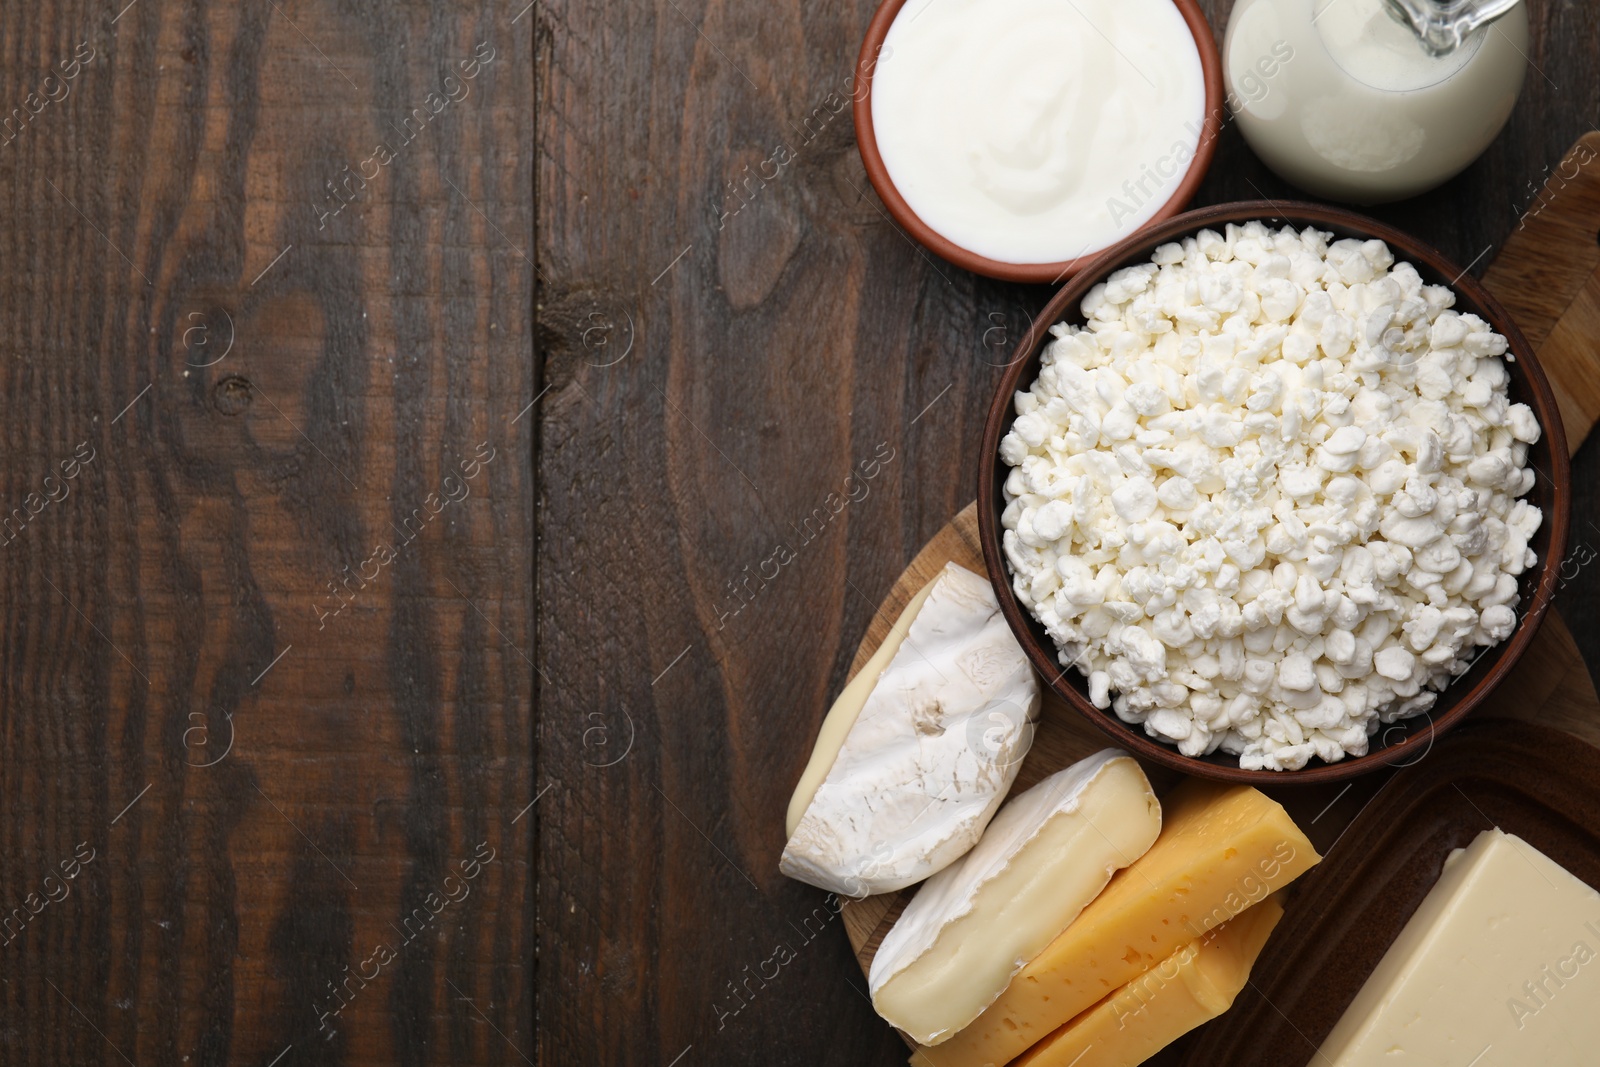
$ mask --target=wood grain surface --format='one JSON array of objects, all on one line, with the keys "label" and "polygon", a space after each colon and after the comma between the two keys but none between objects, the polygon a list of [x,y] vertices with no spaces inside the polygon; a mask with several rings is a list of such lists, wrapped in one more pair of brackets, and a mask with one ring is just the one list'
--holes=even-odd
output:
[{"label": "wood grain surface", "polygon": [[[580,3],[542,0],[520,25],[534,24],[538,388],[547,390],[536,409],[538,642],[537,819],[538,1053],[541,1063],[671,1067],[705,1064],[901,1065],[906,1050],[872,1012],[833,903],[777,873],[786,804],[824,716],[882,599],[908,562],[974,495],[981,414],[1012,347],[1049,290],[979,279],[923,253],[888,222],[865,180],[849,126],[847,81],[873,4]],[[1600,120],[1596,8],[1534,0],[1528,82],[1510,124],[1482,159],[1435,194],[1373,210],[1480,273],[1574,140]],[[1255,160],[1230,124],[1196,203],[1296,194]],[[1600,567],[1578,571],[1558,604],[1587,657],[1600,653]],[[1574,528],[1588,531],[1597,514],[1593,448],[1577,458]],[[1229,3],[1205,4],[1220,39]],[[1314,829],[1359,805],[1354,789]]]},{"label": "wood grain surface", "polygon": [[541,418],[516,418],[540,388],[532,340],[533,22],[502,3],[68,0],[0,5],[0,561],[0,1064],[14,1065],[513,1064],[533,1057],[533,819],[517,817],[535,796],[530,763],[535,674],[533,448]]},{"label": "wood grain surface", "polygon": [[1569,439],[1575,451],[1600,417],[1600,359],[1590,358],[1600,334],[1600,239],[1596,239],[1600,216],[1600,134],[1597,130],[1578,139],[1543,182],[1503,248],[1496,253],[1482,280],[1505,305],[1536,349],[1548,349],[1553,358],[1543,358]]}]

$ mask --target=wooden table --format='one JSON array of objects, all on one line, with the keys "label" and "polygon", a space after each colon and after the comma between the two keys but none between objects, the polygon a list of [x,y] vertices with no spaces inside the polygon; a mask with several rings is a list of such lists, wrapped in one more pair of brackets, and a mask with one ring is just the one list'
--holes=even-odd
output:
[{"label": "wooden table", "polygon": [[[1047,292],[974,278],[923,254],[886,222],[862,174],[840,94],[871,6],[467,2],[15,2],[0,7],[0,412],[0,626],[0,1062],[8,1064],[894,1064],[904,1053],[859,994],[846,939],[818,894],[775,873],[788,793],[876,602],[917,548],[972,496],[977,419],[1009,350]],[[1586,4],[1537,4],[1528,88],[1505,136],[1442,196],[1378,211],[1480,270],[1560,151],[1600,117],[1596,13]],[[1290,193],[1228,131],[1198,202]],[[1598,576],[1582,570],[1561,609],[1593,652]],[[770,181],[757,177],[780,143],[796,154]],[[1574,527],[1594,530],[1596,494],[1583,492]]]},{"label": "wooden table", "polygon": [[550,44],[550,22],[506,3],[105,0],[0,5],[0,600],[0,1063],[11,1065],[513,1064],[535,1056],[532,714],[536,676],[534,446],[566,391],[529,410],[546,379],[533,357],[534,39]]}]

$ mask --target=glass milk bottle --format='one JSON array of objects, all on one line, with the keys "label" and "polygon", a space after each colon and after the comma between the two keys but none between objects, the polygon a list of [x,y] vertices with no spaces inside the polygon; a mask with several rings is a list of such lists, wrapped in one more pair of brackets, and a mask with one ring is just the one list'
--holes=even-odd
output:
[{"label": "glass milk bottle", "polygon": [[1261,159],[1286,180],[1320,197],[1366,204],[1397,200],[1429,190],[1465,168],[1490,144],[1510,115],[1524,80],[1528,42],[1527,12],[1520,0],[1237,0],[1222,49],[1228,98],[1244,137]]}]

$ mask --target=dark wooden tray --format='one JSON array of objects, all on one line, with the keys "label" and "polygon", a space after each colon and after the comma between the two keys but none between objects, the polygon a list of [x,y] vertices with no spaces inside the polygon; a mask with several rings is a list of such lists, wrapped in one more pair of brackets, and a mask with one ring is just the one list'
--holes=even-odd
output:
[{"label": "dark wooden tray", "polygon": [[1351,824],[1319,866],[1305,875],[1246,986],[1229,1012],[1194,1035],[1182,1061],[1188,1067],[1226,1064],[1232,1067],[1305,1067],[1440,875],[1447,854],[1493,826],[1518,835],[1591,885],[1600,888],[1600,751],[1565,733],[1525,723],[1474,720],[1440,741],[1425,759],[1395,775]]}]

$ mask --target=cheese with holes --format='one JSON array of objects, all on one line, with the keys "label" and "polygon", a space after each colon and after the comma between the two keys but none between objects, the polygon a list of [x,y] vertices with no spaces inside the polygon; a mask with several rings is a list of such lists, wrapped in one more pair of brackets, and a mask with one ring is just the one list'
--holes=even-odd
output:
[{"label": "cheese with holes", "polygon": [[1015,1061],[1015,1067],[1136,1067],[1189,1031],[1227,1011],[1248,980],[1250,970],[1284,911],[1276,895],[1272,896],[1186,946],[1057,1030]]},{"label": "cheese with holes", "polygon": [[1476,1064],[1480,1067],[1592,1067],[1600,1056],[1600,894],[1520,838],[1497,830],[1484,830],[1466,849],[1453,852],[1441,875],[1322,1046],[1317,1065],[1348,1067],[1378,1063],[1399,1065]]},{"label": "cheese with holes", "polygon": [[789,838],[779,865],[784,874],[845,896],[857,897],[903,889],[945,868],[974,846],[1005,796],[1031,743],[1041,698],[1037,678],[1004,620],[989,581],[951,563],[907,607],[885,641],[832,707],[789,807]]},{"label": "cheese with holes", "polygon": [[1050,776],[1006,804],[970,853],[926,881],[878,948],[868,980],[874,1005],[885,1019],[920,1042],[937,1043],[971,1021],[1005,989],[1012,976],[1056,937],[1104,889],[1114,873],[1141,857],[1156,839],[1161,827],[1161,808],[1139,764],[1121,750],[1107,749]]},{"label": "cheese with holes", "polygon": [[1006,990],[981,1016],[943,1044],[920,1049],[914,1061],[922,1067],[977,1067],[1006,1064],[1042,1038],[1113,991],[1146,972],[1186,944],[1264,899],[1321,860],[1281,806],[1253,788],[1191,779],[1174,789],[1163,805],[1163,830],[1145,856],[1119,873],[1071,925],[1012,979]]}]

